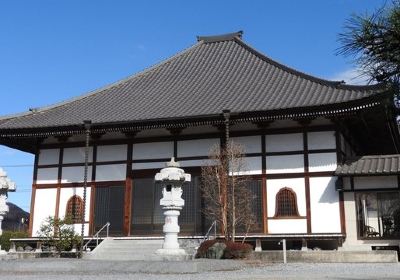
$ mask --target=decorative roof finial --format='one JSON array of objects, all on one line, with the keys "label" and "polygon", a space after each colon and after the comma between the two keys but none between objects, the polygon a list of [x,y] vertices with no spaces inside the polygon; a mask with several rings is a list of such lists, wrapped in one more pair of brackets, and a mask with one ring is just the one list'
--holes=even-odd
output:
[{"label": "decorative roof finial", "polygon": [[168,167],[180,167],[180,166],[179,162],[175,162],[175,158],[173,157],[172,156],[170,162],[167,162],[166,165]]}]

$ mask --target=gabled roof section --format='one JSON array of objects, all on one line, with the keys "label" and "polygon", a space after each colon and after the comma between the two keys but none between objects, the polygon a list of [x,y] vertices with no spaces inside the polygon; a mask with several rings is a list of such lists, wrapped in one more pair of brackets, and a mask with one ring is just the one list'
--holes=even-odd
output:
[{"label": "gabled roof section", "polygon": [[352,86],[335,81],[328,81],[311,76],[285,66],[265,56],[241,40],[242,32],[216,36],[200,36],[196,44],[161,63],[137,74],[88,94],[62,103],[14,116],[0,118],[0,132],[30,129],[46,129],[76,126],[80,126],[84,120],[91,120],[93,124],[139,123],[188,119],[220,116],[223,110],[229,109],[234,114],[261,112],[266,114],[283,110],[300,110],[362,101],[381,96],[386,89],[383,85],[363,86]]},{"label": "gabled roof section", "polygon": [[350,159],[342,165],[338,166],[335,172],[335,175],[340,176],[354,176],[377,175],[396,175],[400,174],[400,154],[393,154],[391,155],[384,155],[366,156]]}]

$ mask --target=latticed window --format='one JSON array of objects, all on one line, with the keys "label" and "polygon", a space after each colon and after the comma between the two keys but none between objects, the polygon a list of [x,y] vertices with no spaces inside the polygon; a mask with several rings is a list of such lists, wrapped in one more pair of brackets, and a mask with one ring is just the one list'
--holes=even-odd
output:
[{"label": "latticed window", "polygon": [[84,210],[83,205],[83,201],[81,197],[77,195],[73,195],[68,201],[67,203],[66,212],[66,218],[67,216],[70,220],[71,218],[72,223],[80,223],[82,222],[83,212]]},{"label": "latticed window", "polygon": [[297,200],[295,192],[291,189],[286,187],[281,189],[280,189],[276,196],[276,206],[275,217],[288,217],[299,216],[297,204]]}]

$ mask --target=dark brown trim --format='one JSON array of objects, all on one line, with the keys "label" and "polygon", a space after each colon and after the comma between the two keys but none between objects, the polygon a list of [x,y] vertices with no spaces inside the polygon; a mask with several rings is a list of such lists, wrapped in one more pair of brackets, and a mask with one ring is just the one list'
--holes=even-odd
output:
[{"label": "dark brown trim", "polygon": [[261,137],[262,165],[262,176],[261,180],[262,184],[262,213],[263,229],[263,233],[266,234],[268,233],[268,220],[267,197],[267,188],[266,175],[265,177],[266,171],[266,155],[265,157],[266,151],[266,138],[264,133]]},{"label": "dark brown trim", "polygon": [[350,187],[351,191],[354,191],[355,189],[354,184],[355,186],[354,182],[354,178],[352,175],[350,178]]},{"label": "dark brown trim", "polygon": [[269,174],[267,173],[266,175],[268,179],[279,179],[292,178],[311,177],[328,177],[335,176],[335,175],[334,171],[322,171],[320,172],[311,172],[291,173],[279,173]]},{"label": "dark brown trim", "polygon": [[34,161],[33,176],[33,184],[36,184],[38,171],[38,167],[39,155],[40,151],[38,151],[35,155]]},{"label": "dark brown trim", "polygon": [[312,230],[311,223],[311,210],[310,193],[310,189],[309,174],[308,176],[309,170],[308,147],[308,136],[306,128],[305,127],[305,131],[303,133],[303,143],[305,155],[304,153],[304,163],[305,177],[304,175],[305,183],[305,189],[306,207],[307,227],[307,234],[311,234]]},{"label": "dark brown trim", "polygon": [[341,232],[342,234],[346,234],[346,230],[345,213],[344,198],[344,194],[343,192],[339,192],[339,202],[340,218]]},{"label": "dark brown trim", "polygon": [[[179,141],[201,139],[220,138],[222,133],[216,132],[214,133],[192,134],[182,134],[177,138],[174,136],[170,135],[155,137],[137,137],[133,139],[126,138],[122,139],[100,139],[95,142],[99,145],[112,145],[127,144],[132,141],[134,144],[139,143],[159,142],[163,142],[174,141],[175,138]],[[283,128],[274,128],[260,129],[244,131],[230,131],[230,137],[252,136],[256,135],[267,134],[280,134],[301,133],[303,132],[303,128],[299,126]],[[40,149],[47,149],[65,147],[84,147],[85,143],[82,141],[78,142],[74,142],[41,144]],[[335,126],[332,124],[330,125],[326,125],[310,126],[306,129],[311,132],[324,131],[331,131],[335,130]]]},{"label": "dark brown trim", "polygon": [[32,185],[31,202],[30,209],[29,224],[29,228],[28,233],[29,231],[29,236],[32,237],[33,226],[34,216],[34,211],[36,192],[36,188],[35,184]]},{"label": "dark brown trim", "polygon": [[268,217],[268,219],[273,220],[279,220],[294,219],[307,219],[307,216],[275,216],[271,217]]},{"label": "dark brown trim", "polygon": [[94,214],[95,206],[95,189],[96,191],[95,183],[91,183],[90,188],[91,186],[90,193],[90,202],[89,219],[89,235],[94,235]]},{"label": "dark brown trim", "polygon": [[130,235],[131,215],[132,215],[131,211],[132,207],[131,208],[132,200],[132,160],[133,146],[131,142],[129,145],[128,143],[127,153],[126,180],[125,185],[124,206],[124,221],[123,230],[125,235],[128,236]]},{"label": "dark brown trim", "polygon": [[64,148],[60,148],[59,151],[59,158],[58,162],[59,164],[58,169],[57,182],[57,186],[56,199],[55,214],[54,216],[57,220],[59,217],[60,197],[61,188],[60,185],[62,181],[62,164],[63,160]]}]

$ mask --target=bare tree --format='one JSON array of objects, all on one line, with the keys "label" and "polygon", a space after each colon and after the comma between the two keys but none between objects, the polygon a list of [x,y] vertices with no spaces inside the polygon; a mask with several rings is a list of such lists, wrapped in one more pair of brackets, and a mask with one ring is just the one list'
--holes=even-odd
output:
[{"label": "bare tree", "polygon": [[221,232],[225,237],[225,239],[235,241],[236,232],[239,229],[247,235],[251,228],[255,223],[254,213],[252,210],[252,205],[254,198],[248,186],[248,180],[243,175],[246,170],[246,166],[244,158],[244,150],[242,146],[236,143],[231,142],[221,151],[218,145],[211,148],[209,157],[211,161],[210,165],[202,167],[202,192],[205,203],[203,211],[207,218],[211,220],[215,220],[221,228]]}]

